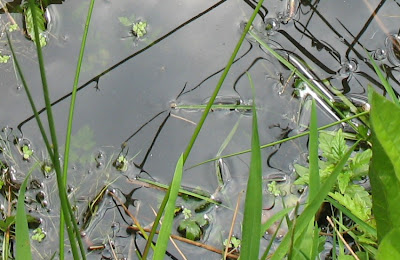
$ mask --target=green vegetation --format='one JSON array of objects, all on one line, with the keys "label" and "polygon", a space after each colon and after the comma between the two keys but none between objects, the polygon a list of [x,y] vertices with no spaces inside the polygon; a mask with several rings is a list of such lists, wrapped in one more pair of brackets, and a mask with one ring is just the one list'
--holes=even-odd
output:
[{"label": "green vegetation", "polygon": [[[328,203],[337,210],[327,218],[331,226],[333,246],[339,253],[332,249],[333,258],[345,259],[351,256],[366,259],[400,259],[400,208],[396,205],[400,199],[400,141],[398,132],[400,121],[392,118],[400,118],[400,107],[398,99],[376,64],[371,60],[392,101],[386,99],[369,87],[369,100],[371,111],[359,112],[353,109],[350,113],[346,113],[333,103],[304,75],[292,64],[262,41],[254,30],[250,30],[263,1],[260,0],[249,20],[207,105],[194,107],[204,109],[202,116],[186,148],[177,161],[174,175],[170,185],[165,186],[151,182],[146,183],[167,189],[149,236],[135,219],[135,225],[147,241],[142,258],[147,259],[150,249],[154,250],[153,259],[163,259],[168,246],[173,225],[177,215],[176,202],[179,195],[191,196],[210,204],[218,204],[212,198],[181,189],[181,182],[185,163],[211,109],[216,108],[238,109],[238,106],[216,106],[214,102],[246,35],[249,34],[318,94],[342,120],[319,128],[315,102],[311,106],[310,131],[266,145],[260,145],[255,98],[256,94],[251,76],[247,74],[253,92],[251,142],[251,149],[230,155],[220,156],[234,132],[234,128],[218,152],[218,158],[212,158],[209,162],[251,151],[250,170],[247,185],[241,237],[228,235],[223,244],[231,251],[240,252],[241,259],[260,259],[261,238],[269,227],[279,221],[278,227],[263,252],[261,259],[318,259],[318,254],[322,251],[325,240],[318,217],[323,204]],[[43,13],[34,0],[30,0],[25,8],[28,33],[37,46],[38,58],[50,132],[50,139],[45,131],[9,38],[9,43],[16,67],[20,76],[49,154],[51,162],[41,162],[42,171],[47,174],[54,170],[57,176],[58,191],[61,204],[60,245],[59,249],[60,259],[64,259],[64,229],[66,225],[73,259],[85,259],[87,253],[82,244],[80,232],[66,190],[69,155],[74,147],[82,148],[80,140],[87,139],[78,134],[78,144],[72,140],[72,125],[77,88],[86,39],[94,1],[90,4],[73,87],[65,146],[63,169],[60,163],[60,155],[41,49],[45,44],[40,36],[45,31]],[[294,165],[298,176],[294,184],[306,187],[308,198],[304,205],[284,208],[261,225],[262,201],[262,166],[261,149],[309,134],[309,156],[308,165]],[[16,254],[17,259],[31,259],[30,236],[24,202],[24,195],[30,173],[39,165],[38,161],[27,175],[19,190],[16,216],[9,216],[0,222],[0,228],[4,233],[6,248],[10,237],[10,229],[15,222]],[[189,240],[200,240],[209,221],[204,215],[185,207],[182,211],[183,219],[178,226],[178,231]],[[147,22],[120,17],[121,24],[132,26],[132,32],[138,39],[147,33]],[[357,133],[351,137],[357,140],[348,140],[343,130],[331,131],[319,131],[344,122],[350,124]],[[271,252],[272,244],[282,223],[287,224],[288,230],[277,248]],[[123,173],[128,170],[129,160],[121,153],[114,162],[115,168]],[[90,214],[95,214],[98,200],[106,194],[107,186],[104,187],[93,202],[89,204]],[[40,227],[32,231],[31,240],[42,241],[47,236]],[[29,160],[35,156],[29,145],[22,145],[21,150],[24,159]],[[278,198],[282,195],[276,182],[272,181],[267,187],[268,191]],[[368,177],[373,191],[366,189],[358,183]],[[351,120],[363,116],[366,124],[359,127]],[[353,250],[343,238],[344,233],[352,238]],[[83,149],[89,150],[95,145],[90,141]],[[223,185],[222,179],[216,166],[219,185]],[[5,162],[1,162],[1,170],[8,168]],[[153,243],[156,232],[159,233],[155,247]],[[2,251],[8,259],[9,247]],[[351,102],[341,97],[348,106]],[[3,148],[2,152],[7,155],[7,151]],[[246,106],[239,109],[250,109]],[[162,227],[157,231],[160,222]],[[0,186],[5,185],[3,179]]]}]

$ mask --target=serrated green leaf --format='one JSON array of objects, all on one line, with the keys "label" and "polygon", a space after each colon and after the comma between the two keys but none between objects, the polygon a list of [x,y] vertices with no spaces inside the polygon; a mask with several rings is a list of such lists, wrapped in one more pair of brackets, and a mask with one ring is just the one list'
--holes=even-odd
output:
[{"label": "serrated green leaf", "polygon": [[346,189],[349,184],[350,180],[350,173],[346,171],[341,173],[340,173],[337,180],[338,182],[338,187],[341,193],[344,194]]},{"label": "serrated green leaf", "polygon": [[37,26],[39,34],[41,48],[42,46],[43,48],[46,44],[46,40],[43,35],[46,29],[45,27],[46,21],[44,17],[44,13],[42,9],[38,6],[36,4],[34,5],[27,5],[24,9],[25,20],[26,28],[28,36],[32,39],[33,42],[35,42],[35,35],[33,25],[33,21],[32,12],[36,12],[36,18]]},{"label": "serrated green leaf", "polygon": [[357,153],[350,161],[349,167],[351,171],[352,177],[352,179],[363,176],[367,176],[369,168],[369,163],[371,159],[372,155],[372,151],[371,149],[367,149],[361,153]]},{"label": "serrated green leaf", "polygon": [[372,205],[368,192],[364,191],[363,193],[359,194],[358,193],[353,197],[348,194],[344,194],[344,195],[337,192],[333,193],[328,194],[337,201],[348,209],[357,217],[363,221],[366,222],[371,218],[371,211]]},{"label": "serrated green leaf", "polygon": [[347,150],[348,148],[341,129],[340,129],[336,132],[330,132],[324,131],[320,133],[320,148],[323,152],[323,156],[328,159],[329,162],[335,163],[340,160]]}]

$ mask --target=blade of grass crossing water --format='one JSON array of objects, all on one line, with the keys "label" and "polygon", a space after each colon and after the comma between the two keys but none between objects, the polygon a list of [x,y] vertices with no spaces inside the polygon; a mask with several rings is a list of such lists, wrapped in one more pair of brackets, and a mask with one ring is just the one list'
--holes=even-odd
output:
[{"label": "blade of grass crossing water", "polygon": [[318,127],[317,118],[317,114],[315,101],[313,98],[312,102],[311,117],[310,125],[309,148],[309,162],[310,176],[308,202],[312,201],[315,197],[319,190],[320,184],[319,168],[318,161],[319,160],[318,155],[318,132],[317,125]]},{"label": "blade of grass crossing water", "polygon": [[243,222],[242,246],[241,253],[241,259],[259,259],[260,236],[254,234],[260,234],[261,228],[262,195],[262,177],[261,152],[259,142],[257,119],[257,115],[255,105],[255,92],[253,82],[249,73],[247,73],[253,93],[253,113],[252,136],[251,146],[252,150],[251,154],[250,171],[247,186]]},{"label": "blade of grass crossing water", "polygon": [[157,260],[160,259],[164,259],[165,254],[168,244],[173,222],[175,210],[175,205],[176,201],[179,191],[182,177],[183,167],[183,155],[181,155],[177,163],[173,179],[168,192],[169,196],[166,204],[165,213],[163,221],[158,238],[154,254],[153,259]]},{"label": "blade of grass crossing water", "polygon": [[379,67],[377,65],[374,60],[369,54],[370,53],[366,52],[368,56],[368,57],[372,64],[374,68],[376,73],[381,81],[382,84],[394,103],[398,106],[400,106],[400,105],[399,101],[394,92],[393,89],[383,74],[383,73]]},{"label": "blade of grass crossing water", "polygon": [[25,192],[28,180],[30,176],[33,171],[40,163],[36,163],[30,170],[27,175],[20,188],[18,197],[17,208],[15,228],[16,244],[16,259],[25,259],[27,260],[32,259],[30,241],[29,232],[26,214],[24,201],[25,197]]},{"label": "blade of grass crossing water", "polygon": [[283,217],[288,214],[288,213],[294,209],[294,207],[288,207],[290,208],[285,208],[275,214],[270,218],[263,224],[261,226],[261,233],[260,237],[261,237],[266,233],[268,228],[272,226],[272,224],[273,224],[278,221]]},{"label": "blade of grass crossing water", "polygon": [[[48,152],[54,156],[51,157],[56,173],[59,196],[67,228],[71,249],[74,259],[79,259],[77,240],[79,245],[82,245],[80,234],[76,224],[72,224],[75,220],[71,209],[69,206],[68,198],[66,194],[65,186],[62,180],[62,172],[59,157],[58,140],[57,140],[55,123],[52,111],[50,96],[47,81],[42,51],[39,40],[39,33],[37,24],[38,20],[36,12],[32,12],[32,17],[35,37],[35,41],[37,52],[40,72],[42,83],[43,94],[45,102],[48,122],[53,149]],[[28,3],[31,9],[34,10],[35,0],[29,0]],[[81,258],[86,259],[85,253],[83,247],[80,246]],[[65,239],[60,237],[61,240]]]},{"label": "blade of grass crossing water", "polygon": [[[318,128],[318,131],[324,130],[336,125],[338,125],[356,118],[368,115],[370,111],[366,111],[349,117],[323,126]],[[260,149],[264,149],[270,147],[299,138],[307,135],[311,132],[307,131],[278,141],[273,142],[263,145],[260,146]],[[247,149],[242,151],[230,154],[225,155],[207,160],[194,165],[188,168],[189,169],[214,161],[215,161],[221,158],[227,158],[247,153],[251,152],[251,149]]]},{"label": "blade of grass crossing water", "polygon": [[[71,138],[73,118],[76,98],[77,88],[79,81],[80,72],[86,43],[89,26],[94,5],[95,0],[91,0],[90,3],[87,16],[79,55],[76,70],[71,98],[70,108],[67,129],[65,145],[63,171],[63,180],[65,187],[67,184],[67,175],[69,163],[69,155]],[[63,213],[61,209],[60,216],[60,238],[64,238],[64,222],[65,224]],[[64,257],[64,243],[63,239],[60,239],[60,258],[63,259]],[[82,247],[81,243],[79,246]]]},{"label": "blade of grass crossing water", "polygon": [[[314,199],[309,203],[302,213],[297,219],[295,241],[305,229],[320,207],[321,203],[322,203],[337,180],[337,177],[342,170],[348,159],[355,148],[359,142],[356,142],[344,155],[338,163],[330,175],[325,182],[320,188]],[[271,259],[274,260],[280,260],[284,258],[289,249],[290,243],[290,236],[286,235],[275,252]]]},{"label": "blade of grass crossing water", "polygon": [[33,99],[26,81],[16,55],[15,54],[12,43],[9,36],[8,31],[6,31],[7,40],[12,54],[13,55],[14,63],[17,69],[18,73],[19,76],[22,82],[24,89],[26,93],[33,112],[43,139],[45,143],[45,145],[49,153],[50,157],[53,157],[53,155],[49,141],[47,135],[37,111],[35,103]]},{"label": "blade of grass crossing water", "polygon": [[[213,104],[226,77],[245,38],[257,14],[261,7],[264,0],[260,0],[257,5],[244,30],[225,68],[207,105],[198,124],[197,125],[191,138],[184,152],[183,157],[183,165],[185,165],[186,160],[202,127],[209,112],[212,105]],[[146,256],[150,241],[151,241],[154,235],[158,225],[158,221],[155,221],[151,232],[144,252],[144,256]],[[165,208],[168,192],[164,198],[163,202],[160,206],[157,216],[159,219]]]}]

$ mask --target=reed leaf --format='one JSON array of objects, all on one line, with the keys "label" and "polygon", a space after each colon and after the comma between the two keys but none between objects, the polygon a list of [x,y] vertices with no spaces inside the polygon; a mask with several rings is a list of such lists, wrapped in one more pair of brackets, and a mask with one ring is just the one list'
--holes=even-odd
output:
[{"label": "reed leaf", "polygon": [[24,259],[28,260],[32,258],[29,233],[28,225],[24,202],[25,198],[25,192],[28,180],[30,176],[34,169],[36,169],[39,164],[40,163],[36,163],[30,170],[24,180],[20,188],[18,196],[17,208],[15,228],[16,252],[16,259]]},{"label": "reed leaf", "polygon": [[179,191],[181,183],[183,168],[183,153],[179,159],[177,163],[173,179],[167,193],[169,195],[166,206],[164,218],[161,227],[154,254],[153,259],[163,259],[167,248],[173,222],[175,210],[175,205],[176,201]]},{"label": "reed leaf", "polygon": [[[91,0],[88,11],[84,30],[78,59],[76,70],[71,97],[71,101],[67,126],[66,139],[65,144],[63,170],[63,182],[65,187],[67,184],[67,180],[69,161],[70,147],[72,132],[72,127],[73,119],[76,97],[77,89],[79,81],[80,72],[85,48],[89,27],[95,1]],[[63,211],[61,208],[60,217],[60,237],[63,238],[64,236],[64,223],[65,223]],[[63,239],[60,239],[60,245],[59,243],[60,253],[60,258],[63,259],[64,257],[64,243]],[[82,251],[83,246],[81,240],[77,240]]]},{"label": "reed leaf", "polygon": [[247,73],[253,93],[253,109],[252,138],[251,145],[252,149],[251,154],[250,171],[247,186],[243,222],[242,246],[241,253],[241,259],[258,259],[259,257],[260,237],[254,234],[260,234],[261,230],[262,195],[262,175],[261,152],[259,142],[257,116],[255,105],[255,92],[252,79],[249,73]]},{"label": "reed leaf", "polygon": [[317,114],[315,101],[313,98],[312,103],[311,116],[310,125],[309,148],[309,162],[310,176],[308,202],[312,201],[315,197],[319,190],[320,184],[319,166],[318,163],[319,159],[318,154],[318,129]]},{"label": "reed leaf", "polygon": [[[186,148],[183,154],[183,165],[185,165],[186,160],[189,155],[191,150],[198,135],[212,106],[227,75],[243,42],[257,14],[261,7],[264,0],[260,0],[257,5],[244,30],[230,58],[227,65],[224,70],[208,103],[202,115]],[[146,256],[150,246],[150,244],[157,228],[159,220],[164,211],[167,202],[168,192],[164,198],[161,204],[157,214],[156,220],[153,226],[146,245],[145,250],[143,255]]]}]

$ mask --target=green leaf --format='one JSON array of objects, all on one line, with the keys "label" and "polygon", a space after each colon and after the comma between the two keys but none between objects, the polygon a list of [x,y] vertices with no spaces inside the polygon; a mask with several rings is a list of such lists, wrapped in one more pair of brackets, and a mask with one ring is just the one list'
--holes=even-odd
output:
[{"label": "green leaf", "polygon": [[202,232],[200,227],[196,222],[195,220],[191,219],[184,219],[180,224],[178,228],[178,231],[182,234],[188,239],[192,240],[193,241],[199,240],[201,238]]},{"label": "green leaf", "polygon": [[0,54],[0,63],[7,63],[10,58],[10,56],[6,55],[1,55],[1,52]]},{"label": "green leaf", "polygon": [[315,102],[314,98],[312,102],[311,117],[310,126],[309,149],[309,168],[310,172],[309,189],[310,187],[308,202],[312,201],[319,190],[320,184],[319,166],[318,164],[319,160],[318,155],[318,132],[317,128],[318,126],[317,118],[317,114]]},{"label": "green leaf", "polygon": [[400,110],[396,105],[382,97],[369,87],[370,95],[371,112],[370,112],[372,131],[372,151],[373,155],[369,173],[372,190],[373,206],[373,210],[376,221],[379,242],[392,230],[400,227],[399,217],[400,215],[400,208],[397,203],[400,201],[400,183],[399,179],[400,173],[400,160],[398,160],[400,153],[400,141],[398,131],[400,124],[400,120],[392,120],[400,117]]},{"label": "green leaf", "polygon": [[157,241],[153,259],[163,259],[165,254],[171,232],[174,215],[175,208],[175,204],[178,194],[181,183],[183,168],[183,155],[181,155],[177,163],[173,179],[169,188],[167,192],[168,199],[167,203],[165,207],[165,213],[163,221]]},{"label": "green leaf", "polygon": [[129,27],[132,26],[132,22],[126,17],[118,17],[120,23],[125,26]]},{"label": "green leaf", "polygon": [[253,82],[249,73],[247,73],[253,93],[253,117],[252,132],[251,153],[250,172],[247,185],[245,203],[242,240],[241,259],[258,259],[259,257],[260,237],[254,234],[260,234],[261,228],[260,229],[262,206],[262,176],[261,155],[258,132],[257,117],[255,102],[255,92]]},{"label": "green leaf", "polygon": [[372,202],[367,191],[364,190],[363,192],[359,193],[357,193],[353,196],[346,194],[343,195],[337,192],[333,193],[328,194],[337,201],[348,209],[356,216],[363,221],[366,222],[372,217],[371,209],[372,207]]},{"label": "green leaf", "polygon": [[383,239],[379,246],[378,251],[377,259],[379,260],[394,259],[400,259],[400,229],[396,228],[387,233],[387,234]]},{"label": "green leaf", "polygon": [[46,236],[47,235],[43,232],[42,228],[37,228],[33,231],[32,240],[37,240],[35,241],[41,242]]},{"label": "green leaf", "polygon": [[15,228],[15,234],[17,243],[16,244],[16,259],[32,259],[30,242],[28,225],[26,212],[25,211],[25,206],[24,202],[25,196],[25,192],[27,184],[29,177],[38,164],[36,163],[34,167],[30,170],[20,188],[18,196],[17,208]]},{"label": "green leaf", "polygon": [[32,13],[35,12],[36,14],[36,19],[40,42],[41,47],[43,47],[47,44],[46,41],[45,37],[43,35],[46,29],[45,28],[46,21],[44,17],[44,13],[43,11],[38,5],[34,4],[35,5],[27,5],[24,9],[25,20],[27,33],[30,38],[31,38],[34,43],[35,41],[35,35],[33,25],[33,20]]},{"label": "green leaf", "polygon": [[340,160],[347,150],[348,148],[341,129],[340,129],[336,132],[334,132],[324,131],[320,133],[320,148],[323,152],[323,156],[328,159],[329,162],[335,163]]},{"label": "green leaf", "polygon": [[9,227],[15,223],[15,216],[9,216],[8,218],[7,216],[5,220],[0,220],[0,230],[4,232],[6,232]]},{"label": "green leaf", "polygon": [[[307,227],[310,221],[315,215],[327,195],[336,182],[337,177],[342,170],[348,159],[355,148],[359,144],[356,142],[344,155],[337,164],[332,173],[323,184],[315,197],[307,206],[304,210],[302,214],[297,218],[296,225],[295,241]],[[291,237],[293,230],[291,229],[289,233],[283,239],[271,259],[276,260],[278,259],[281,260],[289,250]]]},{"label": "green leaf", "polygon": [[368,173],[369,169],[369,165],[372,155],[372,151],[371,149],[367,149],[361,153],[357,153],[354,157],[355,158],[351,158],[349,166],[352,175],[352,179],[362,176],[366,176]]}]

